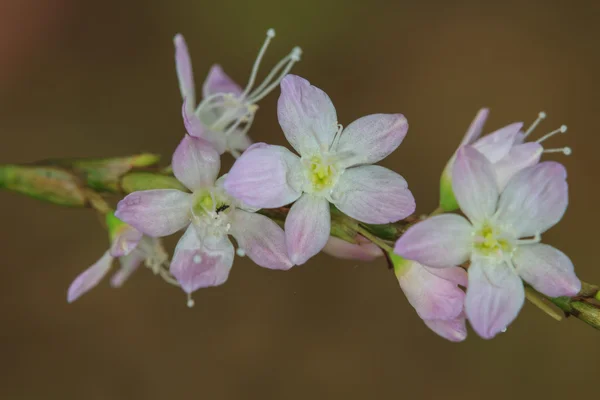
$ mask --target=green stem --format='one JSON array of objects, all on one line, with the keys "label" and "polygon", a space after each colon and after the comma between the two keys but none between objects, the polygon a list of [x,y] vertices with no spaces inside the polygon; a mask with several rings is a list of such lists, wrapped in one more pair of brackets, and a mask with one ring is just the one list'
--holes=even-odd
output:
[{"label": "green stem", "polygon": [[[134,191],[154,189],[170,189],[187,190],[171,174],[171,169],[158,166],[159,157],[151,154],[143,154],[129,157],[98,159],[51,160],[28,165],[0,165],[0,189],[6,189],[58,205],[76,207],[91,207],[103,214],[112,209],[108,199],[110,195],[121,197]],[[411,226],[422,219],[412,216],[392,224],[378,225],[364,224],[348,217],[332,206],[331,211],[331,235],[354,244],[357,235],[361,235],[373,242],[388,253],[393,251],[393,243]],[[527,299],[557,320],[559,317],[544,300],[545,298],[563,311],[566,316],[572,316],[583,321],[596,329],[600,329],[600,293],[597,286],[582,282],[582,289],[577,296],[571,297],[548,298],[531,288],[527,287]],[[259,211],[282,226],[289,211],[288,206],[275,209],[264,209]],[[429,215],[439,215],[444,211],[440,207]]]}]

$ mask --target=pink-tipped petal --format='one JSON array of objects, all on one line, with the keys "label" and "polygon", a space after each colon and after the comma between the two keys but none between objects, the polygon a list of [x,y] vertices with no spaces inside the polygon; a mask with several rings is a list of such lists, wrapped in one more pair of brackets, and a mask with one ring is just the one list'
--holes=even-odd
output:
[{"label": "pink-tipped petal", "polygon": [[110,282],[111,286],[117,288],[121,287],[124,283],[139,267],[145,258],[144,253],[140,251],[133,251],[127,255],[119,258],[120,265],[120,269],[112,275]]},{"label": "pink-tipped petal", "polygon": [[342,259],[353,259],[365,261],[371,261],[384,254],[382,250],[376,245],[361,236],[357,236],[358,243],[350,243],[331,235],[322,251],[331,256]]},{"label": "pink-tipped petal", "polygon": [[[453,281],[444,279],[434,273],[436,269],[429,269],[418,263],[413,261],[406,261],[411,265],[397,269],[397,276],[399,283],[409,302],[413,306],[420,317],[425,320],[438,319],[448,320],[456,318],[462,313],[463,309],[465,294]],[[458,267],[451,267],[444,270],[451,270],[457,274],[464,274],[466,279],[466,272]]]},{"label": "pink-tipped petal", "polygon": [[192,203],[192,195],[173,189],[160,189],[156,190],[151,190],[135,192],[131,193],[119,202],[115,214],[120,219],[147,235],[154,237],[166,236],[176,232],[182,229],[189,224],[191,214],[190,210]]},{"label": "pink-tipped petal", "polygon": [[201,288],[222,285],[227,279],[233,263],[234,255],[234,248],[227,236],[218,237],[204,237],[202,242],[194,225],[190,225],[177,244],[171,264],[170,271],[180,284],[183,290],[187,293],[191,293]]},{"label": "pink-tipped petal", "polygon": [[212,186],[217,178],[220,168],[220,157],[217,151],[206,141],[189,135],[185,135],[176,149],[172,158],[172,164],[173,172],[176,178],[192,191],[203,187]]},{"label": "pink-tipped petal", "polygon": [[182,98],[187,100],[187,105],[191,111],[195,108],[195,87],[193,75],[192,64],[186,42],[181,34],[177,34],[174,38],[176,70],[181,94]]},{"label": "pink-tipped petal", "polygon": [[465,340],[467,336],[466,319],[463,312],[463,314],[455,319],[447,320],[424,320],[425,324],[434,332],[440,336],[450,341],[455,342],[460,342]]},{"label": "pink-tipped petal", "polygon": [[350,166],[364,164],[373,164],[383,159],[393,152],[400,145],[407,133],[408,129],[408,124],[406,118],[401,114],[376,114],[363,117],[353,122],[344,129],[342,133],[336,148],[332,150],[343,156],[343,165]]},{"label": "pink-tipped petal", "polygon": [[452,185],[455,197],[461,209],[464,213],[472,222],[481,221],[492,216],[496,210],[498,198],[498,192],[495,173],[492,165],[480,152],[469,146],[463,146],[458,150],[452,173]]},{"label": "pink-tipped petal", "polygon": [[490,339],[504,330],[515,319],[523,305],[525,297],[524,285],[514,269],[504,262],[499,263],[480,257],[473,259],[468,271],[469,282],[466,297],[465,309],[468,318],[475,331],[483,338]]},{"label": "pink-tipped petal", "polygon": [[253,207],[266,208],[276,208],[293,202],[301,195],[302,175],[302,167],[299,158],[285,147],[258,143],[253,145],[237,159],[227,175],[223,186],[230,195]]},{"label": "pink-tipped petal", "polygon": [[223,154],[227,148],[226,137],[222,132],[215,132],[209,129],[194,112],[194,111],[190,109],[188,100],[184,99],[182,110],[182,116],[185,128],[188,134],[196,138],[203,139],[209,142],[219,154]]},{"label": "pink-tipped petal", "polygon": [[68,290],[67,297],[67,301],[71,303],[96,286],[108,272],[114,259],[111,255],[109,251],[106,251],[98,261],[75,278],[75,279],[71,284]]},{"label": "pink-tipped petal", "polygon": [[409,228],[395,244],[394,252],[407,259],[416,261],[424,265],[437,268],[443,268],[462,264],[470,258],[472,243],[472,226],[464,217],[453,214],[444,214],[429,218]]},{"label": "pink-tipped petal", "polygon": [[271,269],[285,270],[290,269],[293,265],[289,259],[285,241],[285,234],[282,228],[273,221],[265,216],[240,210],[235,210],[231,215],[231,234],[237,242],[240,249],[242,249],[249,258],[260,266]]},{"label": "pink-tipped petal", "polygon": [[487,158],[492,163],[496,163],[507,155],[512,147],[516,137],[521,128],[524,123],[513,123],[487,135],[474,142],[472,146]]},{"label": "pink-tipped petal", "polygon": [[300,265],[304,263],[323,249],[330,235],[330,227],[331,225],[329,203],[324,198],[315,196],[308,194],[303,194],[292,206],[286,219],[285,224],[286,244],[291,262],[296,265]]},{"label": "pink-tipped petal", "polygon": [[289,74],[281,82],[281,94],[278,101],[278,120],[287,139],[297,152],[302,155],[311,155],[323,148],[329,148],[338,129],[336,110],[328,95],[320,89],[312,85],[305,78]]},{"label": "pink-tipped petal", "polygon": [[513,261],[519,275],[524,280],[530,284],[538,291],[550,297],[571,296],[575,296],[581,289],[581,282],[576,276],[572,262],[564,253],[551,246],[543,244],[533,244],[527,245],[519,246],[513,257]]},{"label": "pink-tipped petal", "polygon": [[508,154],[501,160],[494,164],[499,191],[502,192],[511,178],[522,169],[536,165],[540,160],[544,148],[539,144],[535,142],[529,142],[524,144],[520,144],[512,147]]},{"label": "pink-tipped petal", "polygon": [[121,257],[130,254],[136,247],[142,238],[143,234],[132,226],[123,223],[121,226],[117,228],[111,242],[110,253],[113,257]]},{"label": "pink-tipped petal", "polygon": [[489,114],[489,109],[485,108],[481,108],[478,112],[475,117],[462,140],[459,147],[471,144],[481,136],[483,128]]},{"label": "pink-tipped petal", "polygon": [[398,174],[386,168],[375,165],[365,165],[347,169],[340,177],[331,194],[332,201],[342,212],[362,222],[376,224],[382,224],[395,222],[410,215],[415,211],[416,205],[414,198],[404,178]]},{"label": "pink-tipped petal", "polygon": [[514,231],[518,237],[527,237],[543,233],[562,219],[568,204],[568,185],[566,181],[566,169],[561,164],[554,162],[543,162],[532,167],[525,168],[514,176],[508,183],[501,196],[498,207],[497,220]]},{"label": "pink-tipped petal", "polygon": [[203,84],[203,95],[205,98],[213,94],[220,93],[228,93],[238,97],[242,92],[242,88],[236,83],[225,73],[220,65],[214,64],[211,68]]}]

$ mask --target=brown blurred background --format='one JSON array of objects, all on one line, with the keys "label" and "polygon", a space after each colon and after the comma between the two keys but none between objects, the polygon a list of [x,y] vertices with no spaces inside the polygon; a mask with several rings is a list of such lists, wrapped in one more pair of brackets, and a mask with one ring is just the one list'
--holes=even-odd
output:
[{"label": "brown blurred background", "polygon": [[[342,124],[373,112],[403,112],[412,127],[399,150],[382,163],[406,176],[423,213],[436,207],[439,174],[479,107],[492,107],[487,131],[521,119],[528,125],[542,109],[550,116],[536,132],[537,137],[565,123],[570,132],[547,143],[574,148],[573,157],[553,156],[567,165],[570,173],[571,207],[562,223],[543,237],[570,255],[583,279],[600,284],[598,261],[598,136],[600,7],[599,2],[365,1],[158,1],[4,0],[0,1],[0,163],[18,163],[53,157],[128,155],[144,149],[169,156],[183,133],[171,38],[179,31],[187,37],[199,86],[211,64],[218,61],[243,86],[267,27],[278,31],[265,63],[272,65],[296,44],[304,49],[303,61],[293,71],[308,78],[332,97]],[[108,241],[94,214],[88,210],[64,209],[3,191],[0,196],[3,277],[0,281],[0,399],[112,399],[356,399],[375,398],[436,399],[577,398],[598,397],[600,333],[573,319],[557,323],[529,304],[508,331],[491,342],[472,334],[463,344],[448,343],[428,330],[410,307],[384,262],[366,263],[339,261],[323,255],[287,273],[267,271],[238,258],[227,285],[197,292],[195,309],[187,309],[183,294],[142,269],[119,291],[105,283],[70,306],[66,302],[66,290],[72,279],[104,252]],[[251,134],[254,139],[285,144],[275,116],[276,91],[263,101]]]}]

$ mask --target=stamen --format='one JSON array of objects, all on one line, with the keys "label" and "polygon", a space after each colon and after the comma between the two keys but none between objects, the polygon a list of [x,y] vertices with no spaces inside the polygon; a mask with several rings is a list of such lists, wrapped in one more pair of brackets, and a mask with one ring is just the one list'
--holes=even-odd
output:
[{"label": "stamen", "polygon": [[236,254],[240,257],[244,257],[246,254],[246,252],[241,248],[237,248],[236,250]]},{"label": "stamen", "polygon": [[[252,94],[248,99],[248,103],[255,103],[259,101],[263,98],[279,85],[281,81],[289,72],[295,63],[299,61],[302,53],[301,47],[295,47],[289,55],[285,57],[282,61],[286,65],[284,69],[275,80],[268,85],[264,84],[266,88],[262,87],[261,91],[255,90]],[[273,77],[270,73],[268,77]],[[269,82],[266,78],[264,82]]]},{"label": "stamen", "polygon": [[538,115],[538,117],[527,130],[524,135],[524,138],[526,138],[537,126],[542,120],[546,118],[546,113],[542,111]]},{"label": "stamen", "polygon": [[275,36],[275,32],[272,28],[267,31],[267,36],[261,48],[253,66],[249,80],[248,84],[241,96],[242,98],[248,95],[254,84],[259,67],[263,57],[266,51],[271,40]]},{"label": "stamen", "polygon": [[190,308],[194,307],[195,303],[193,299],[192,298],[190,293],[188,293],[187,296],[187,306]]},{"label": "stamen", "polygon": [[567,132],[567,127],[566,125],[562,125],[560,128],[553,131],[545,135],[541,138],[537,140],[536,139],[536,143],[541,143],[551,137],[559,133],[563,133]]},{"label": "stamen", "polygon": [[529,239],[520,239],[516,241],[517,246],[518,245],[522,245],[535,244],[540,242],[541,240],[541,235],[540,233],[536,233],[533,238]]},{"label": "stamen", "polygon": [[545,149],[544,148],[543,153],[562,153],[567,156],[571,155],[572,154],[572,150],[571,148],[567,146],[567,147],[551,149]]},{"label": "stamen", "polygon": [[343,130],[343,126],[340,124],[338,124],[337,127],[338,128],[336,133],[329,148],[329,150],[333,150],[336,148],[341,136]]}]

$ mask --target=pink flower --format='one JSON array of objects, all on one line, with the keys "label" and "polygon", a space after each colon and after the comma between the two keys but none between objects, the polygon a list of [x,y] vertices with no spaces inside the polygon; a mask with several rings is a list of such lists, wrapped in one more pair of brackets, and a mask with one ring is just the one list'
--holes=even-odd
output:
[{"label": "pink flower", "polygon": [[427,326],[439,335],[451,341],[462,341],[467,337],[466,320],[464,309],[465,292],[458,285],[467,287],[467,273],[460,267],[438,268],[432,268],[424,266],[414,261],[407,260],[397,256],[393,255],[394,270],[399,283],[409,302],[415,309],[417,313]]},{"label": "pink flower", "polygon": [[[522,169],[535,165],[539,162],[543,153],[549,153],[562,152],[568,156],[572,150],[568,147],[557,149],[544,149],[541,143],[558,133],[566,132],[567,128],[565,124],[556,130],[551,132],[534,142],[525,142],[526,139],[547,115],[541,111],[537,120],[524,132],[522,131],[523,123],[519,122],[508,125],[482,137],[483,126],[489,113],[489,109],[480,109],[461,142],[460,146],[471,145],[488,159],[492,163],[496,176],[499,192],[503,189],[511,178]],[[448,163],[442,175],[441,182],[441,206],[446,211],[455,211],[458,207],[452,191],[452,177],[451,172],[455,157],[454,155]]]},{"label": "pink flower", "polygon": [[98,261],[75,278],[68,290],[67,301],[71,303],[96,286],[104,278],[111,268],[115,258],[119,259],[121,267],[111,278],[111,286],[120,287],[131,274],[143,263],[150,267],[156,274],[167,263],[168,257],[158,239],[146,236],[134,228],[117,219],[113,214],[109,213],[107,217],[107,224],[111,240],[111,246]]},{"label": "pink flower", "polygon": [[415,208],[415,202],[405,180],[398,174],[380,166],[370,165],[383,159],[399,146],[407,132],[408,126],[406,119],[401,114],[375,114],[358,119],[343,130],[337,119],[336,110],[327,94],[304,79],[293,75],[289,75],[281,81],[281,94],[278,104],[278,114],[279,122],[288,140],[300,156],[296,155],[284,147],[259,143],[252,146],[236,161],[225,182],[225,188],[233,196],[252,206],[269,208],[278,207],[294,202],[285,223],[286,241],[290,258],[294,264],[302,264],[322,250],[329,238],[330,228],[330,202],[349,216],[366,223],[381,224],[397,221],[411,214]]},{"label": "pink flower", "polygon": [[458,151],[452,177],[453,189],[461,209],[468,219],[457,215],[447,214],[432,217],[411,227],[397,242],[394,251],[403,257],[436,268],[458,265],[470,260],[468,288],[466,298],[466,314],[476,332],[484,338],[492,338],[514,320],[521,308],[525,297],[522,279],[544,294],[554,297],[576,295],[582,286],[574,271],[573,265],[567,256],[553,247],[540,243],[542,234],[561,220],[568,204],[568,192],[565,167],[555,162],[545,162],[521,170],[508,183],[501,195],[496,184],[494,168],[488,159],[472,147],[464,145]]},{"label": "pink flower", "polygon": [[186,135],[173,154],[172,165],[175,177],[193,193],[188,193],[173,189],[150,190],[131,193],[118,203],[116,216],[147,235],[154,237],[166,236],[187,228],[177,245],[169,270],[188,294],[200,288],[219,285],[227,280],[234,259],[234,248],[227,235],[233,235],[238,245],[238,255],[246,254],[258,265],[273,269],[288,269],[292,266],[286,254],[284,232],[276,223],[228,195],[222,188],[223,177],[216,179],[220,168],[219,153],[208,143],[201,139]]},{"label": "pink flower", "polygon": [[257,88],[253,88],[260,63],[271,40],[276,34],[271,28],[267,33],[267,38],[263,45],[255,62],[247,87],[243,89],[232,80],[222,69],[219,65],[213,65],[203,85],[203,100],[197,106],[191,59],[183,36],[179,34],[174,37],[176,66],[180,89],[184,102],[182,113],[185,125],[189,134],[209,141],[219,153],[229,152],[236,157],[252,143],[247,135],[258,107],[256,103],[277,87],[280,81],[300,58],[301,50],[296,48],[275,66],[265,80]]},{"label": "pink flower", "polygon": [[325,246],[322,251],[328,255],[342,259],[353,259],[365,261],[371,261],[384,254],[382,250],[376,245],[362,236],[356,234],[356,243],[351,243],[336,237],[330,236]]}]

